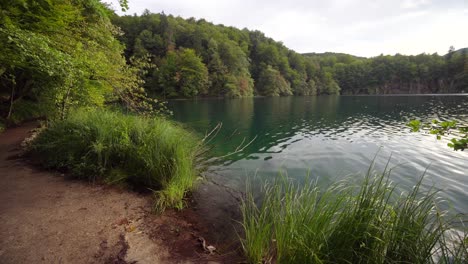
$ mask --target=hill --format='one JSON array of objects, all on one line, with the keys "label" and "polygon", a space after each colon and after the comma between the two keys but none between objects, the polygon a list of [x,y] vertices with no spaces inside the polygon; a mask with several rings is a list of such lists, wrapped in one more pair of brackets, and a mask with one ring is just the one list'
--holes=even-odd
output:
[{"label": "hill", "polygon": [[449,58],[435,54],[422,54],[414,56],[406,56],[398,54],[393,56],[383,55],[372,58],[365,58],[342,53],[310,53],[300,54],[288,48],[282,43],[265,36],[262,32],[213,24],[203,19],[185,19],[164,14],[154,14],[147,11],[140,16],[115,16],[112,21],[123,30],[124,34],[120,39],[126,46],[125,54],[127,59],[147,56],[156,67],[145,75],[146,90],[155,97],[170,98],[208,96],[213,97],[237,97],[258,95],[267,96],[338,94],[384,94],[407,93],[454,93],[463,91],[468,85],[466,70],[466,53],[463,49],[455,52]]},{"label": "hill", "polygon": [[146,75],[146,88],[149,92],[166,98],[204,96],[236,97],[258,95],[268,96],[293,95],[337,94],[339,90],[330,73],[324,72],[315,62],[286,47],[281,43],[267,37],[261,31],[253,31],[209,23],[203,19],[185,19],[164,14],[153,14],[145,11],[141,16],[129,16],[115,17],[112,21],[124,31],[121,41],[125,44],[127,58],[143,56],[149,54],[152,62],[157,68]]},{"label": "hill", "polygon": [[445,56],[449,56],[450,54],[455,55],[462,55],[466,56],[468,53],[468,46],[467,48],[463,48],[456,50],[452,52],[448,52]]}]

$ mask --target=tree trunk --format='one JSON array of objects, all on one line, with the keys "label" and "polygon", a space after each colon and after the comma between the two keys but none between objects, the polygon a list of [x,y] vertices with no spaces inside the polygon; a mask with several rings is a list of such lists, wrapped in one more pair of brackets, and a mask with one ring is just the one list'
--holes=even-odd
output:
[{"label": "tree trunk", "polygon": [[15,89],[15,85],[12,85],[10,98],[10,104],[8,114],[6,118],[8,120],[10,119],[12,114],[13,108],[14,99]]},{"label": "tree trunk", "polygon": [[66,93],[63,99],[62,100],[61,107],[61,111],[60,116],[61,120],[64,120],[66,115],[66,107],[69,96],[72,88],[71,85],[68,88]]}]

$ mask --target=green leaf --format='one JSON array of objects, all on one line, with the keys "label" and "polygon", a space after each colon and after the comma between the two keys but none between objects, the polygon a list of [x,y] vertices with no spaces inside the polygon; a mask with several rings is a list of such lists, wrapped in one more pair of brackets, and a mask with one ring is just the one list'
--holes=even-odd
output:
[{"label": "green leaf", "polygon": [[411,128],[412,132],[418,132],[420,130],[421,126],[421,121],[419,120],[411,120],[408,124],[407,122],[407,126]]}]

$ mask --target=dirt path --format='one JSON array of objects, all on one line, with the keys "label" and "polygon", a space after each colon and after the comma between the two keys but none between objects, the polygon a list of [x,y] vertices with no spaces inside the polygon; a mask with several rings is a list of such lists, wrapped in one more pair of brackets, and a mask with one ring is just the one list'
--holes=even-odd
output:
[{"label": "dirt path", "polygon": [[[170,211],[161,216],[156,216],[150,213],[150,197],[115,188],[66,179],[63,175],[35,168],[18,158],[20,143],[35,125],[33,122],[20,127],[9,129],[0,135],[0,263],[232,263],[237,263],[241,260],[236,250],[238,245],[232,235],[233,225],[230,220],[237,212],[222,209],[210,214],[215,205],[212,199],[206,199],[214,194],[223,196],[223,191],[208,183],[201,189],[205,191],[194,195],[194,206],[181,212]],[[218,253],[210,255],[203,251],[199,241],[201,236],[218,248]],[[223,202],[224,209],[235,205],[228,202]],[[201,200],[204,204],[197,204],[197,200]]]}]

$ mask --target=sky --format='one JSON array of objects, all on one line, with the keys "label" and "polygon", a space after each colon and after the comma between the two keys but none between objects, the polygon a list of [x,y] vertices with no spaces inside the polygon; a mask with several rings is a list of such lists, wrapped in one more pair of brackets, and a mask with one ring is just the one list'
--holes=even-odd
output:
[{"label": "sky", "polygon": [[[287,47],[300,53],[313,52],[341,52],[366,57],[398,53],[406,55],[414,55],[422,53],[437,53],[443,56],[453,45],[456,49],[468,47],[468,0],[308,0],[239,0],[235,1],[217,0],[128,0],[130,9],[126,12],[117,14],[141,14],[146,8],[154,13],[163,12],[185,18],[202,18],[215,24],[220,24],[253,30],[259,30],[277,41],[282,41]],[[116,10],[120,10],[117,0],[102,0],[111,3]]]}]

